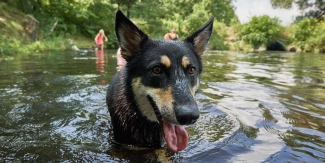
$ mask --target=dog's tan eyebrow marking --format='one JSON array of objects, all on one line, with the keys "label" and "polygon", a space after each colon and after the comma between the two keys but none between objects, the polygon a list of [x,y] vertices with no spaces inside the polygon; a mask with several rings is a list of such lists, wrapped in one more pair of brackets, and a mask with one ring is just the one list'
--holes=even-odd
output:
[{"label": "dog's tan eyebrow marking", "polygon": [[165,65],[166,67],[170,67],[171,66],[171,62],[169,58],[165,55],[164,54],[161,58],[161,63]]},{"label": "dog's tan eyebrow marking", "polygon": [[182,64],[183,68],[186,68],[190,63],[189,59],[187,58],[189,57],[183,56],[182,60]]}]

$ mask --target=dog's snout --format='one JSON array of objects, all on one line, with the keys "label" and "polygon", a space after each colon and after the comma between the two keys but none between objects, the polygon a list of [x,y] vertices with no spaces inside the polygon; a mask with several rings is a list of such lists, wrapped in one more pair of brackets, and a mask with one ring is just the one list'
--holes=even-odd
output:
[{"label": "dog's snout", "polygon": [[185,106],[181,106],[181,107],[177,109],[176,113],[176,117],[179,124],[182,125],[187,125],[194,124],[196,122],[200,115],[198,110],[196,106],[191,106],[187,105]]}]

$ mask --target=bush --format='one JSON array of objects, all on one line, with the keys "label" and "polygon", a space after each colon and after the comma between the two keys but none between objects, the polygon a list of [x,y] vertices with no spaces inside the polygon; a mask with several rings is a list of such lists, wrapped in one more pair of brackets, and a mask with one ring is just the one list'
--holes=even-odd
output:
[{"label": "bush", "polygon": [[265,15],[257,17],[257,16],[252,17],[251,21],[245,24],[241,25],[239,31],[239,35],[244,42],[251,44],[254,49],[258,49],[261,45],[277,40],[275,39],[280,36],[280,31],[281,27],[280,26],[280,22],[278,18],[271,18],[266,15]]},{"label": "bush", "polygon": [[325,50],[324,45],[325,47],[325,32],[324,34],[325,28],[325,24],[323,20],[321,20],[310,18],[301,20],[293,25],[293,32],[289,35],[294,45],[295,45],[303,51],[313,51],[324,52]]},{"label": "bush", "polygon": [[229,48],[225,43],[225,42],[227,35],[227,27],[224,23],[216,21],[214,21],[213,29],[213,33],[210,40],[209,44],[209,48],[215,50],[228,50]]}]

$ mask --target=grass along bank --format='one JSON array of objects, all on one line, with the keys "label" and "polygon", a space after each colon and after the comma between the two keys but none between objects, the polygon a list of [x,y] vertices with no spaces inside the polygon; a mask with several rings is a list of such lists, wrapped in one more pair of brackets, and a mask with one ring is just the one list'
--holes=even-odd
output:
[{"label": "grass along bank", "polygon": [[93,40],[84,36],[80,35],[70,36],[57,36],[53,37],[47,33],[42,33],[41,30],[36,30],[36,41],[32,41],[29,34],[24,27],[24,21],[26,21],[27,15],[16,9],[10,6],[6,3],[0,2],[0,55],[0,61],[12,59],[16,54],[28,54],[37,53],[50,50],[64,50],[72,48],[68,41],[68,37],[73,40],[76,45],[81,48],[87,48],[93,44]]}]

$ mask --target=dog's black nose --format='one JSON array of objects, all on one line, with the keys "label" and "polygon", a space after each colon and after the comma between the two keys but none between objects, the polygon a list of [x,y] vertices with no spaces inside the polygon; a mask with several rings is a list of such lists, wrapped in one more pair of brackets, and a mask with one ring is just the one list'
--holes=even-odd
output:
[{"label": "dog's black nose", "polygon": [[184,106],[182,106],[176,109],[176,116],[177,120],[180,125],[187,125],[194,124],[197,120],[199,118],[200,114],[196,106],[192,106],[186,105]]}]

